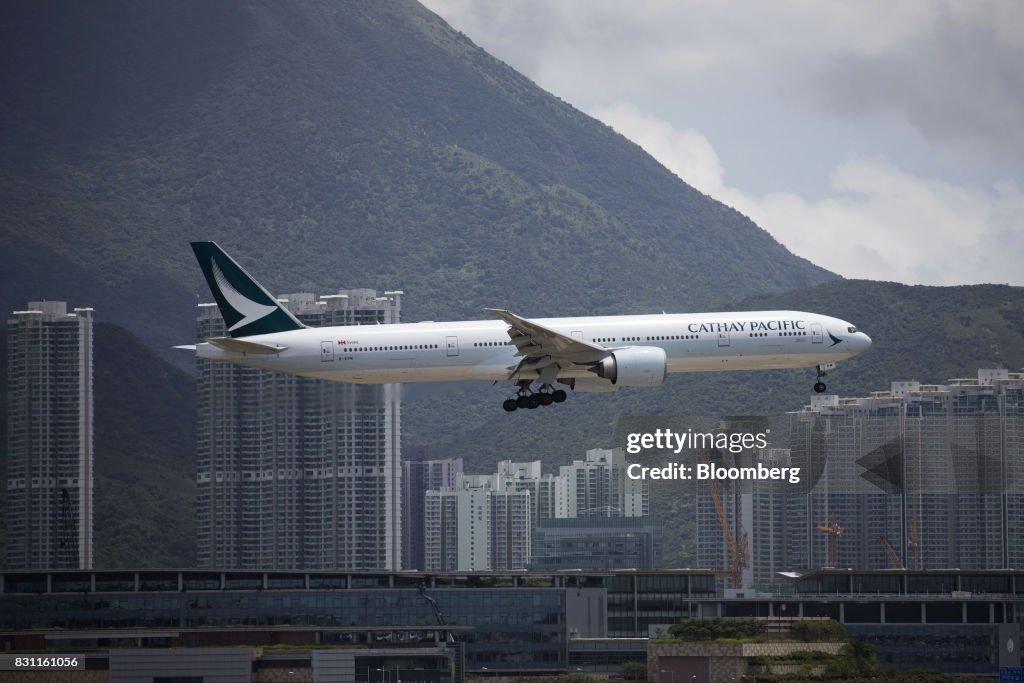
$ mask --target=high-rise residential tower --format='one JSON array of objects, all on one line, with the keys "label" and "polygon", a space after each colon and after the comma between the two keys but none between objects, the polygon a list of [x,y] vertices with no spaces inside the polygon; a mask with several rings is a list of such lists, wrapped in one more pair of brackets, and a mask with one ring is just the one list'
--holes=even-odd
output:
[{"label": "high-rise residential tower", "polygon": [[648,485],[646,480],[632,479],[626,476],[627,463],[622,449],[592,449],[587,451],[585,460],[576,460],[572,464],[560,467],[560,476],[565,482],[565,496],[555,517],[640,517],[649,515]]},{"label": "high-rise residential tower", "polygon": [[463,470],[463,462],[461,458],[453,459],[419,459],[414,457],[402,460],[402,569],[425,569],[424,543],[425,535],[425,510],[426,494],[428,490],[450,489],[455,487]]},{"label": "high-rise residential tower", "polygon": [[6,565],[8,569],[93,568],[93,321],[91,308],[77,308],[69,313],[65,301],[30,302],[26,311],[15,311],[8,322],[7,374],[8,378],[6,502]]},{"label": "high-rise residential tower", "polygon": [[[197,529],[199,562],[202,567],[264,569],[400,569],[401,556],[400,386],[396,385],[355,385],[322,381],[208,361],[198,361],[198,473]],[[281,299],[303,323],[312,327],[339,325],[375,325],[399,322],[401,292],[386,292],[382,298],[372,290],[356,289],[318,298],[306,293],[284,295]],[[202,305],[198,325],[199,339],[224,335],[224,324],[215,305]]]},{"label": "high-rise residential tower", "polygon": [[503,475],[463,475],[459,476],[456,488],[427,492],[425,510],[425,567],[427,571],[478,571],[525,568],[529,562],[531,550],[531,496],[529,490],[520,490],[508,485]]}]

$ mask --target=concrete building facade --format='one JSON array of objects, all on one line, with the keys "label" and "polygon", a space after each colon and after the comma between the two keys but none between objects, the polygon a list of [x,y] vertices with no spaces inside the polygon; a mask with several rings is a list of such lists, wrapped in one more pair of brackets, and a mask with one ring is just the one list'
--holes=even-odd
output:
[{"label": "concrete building facade", "polygon": [[606,569],[653,569],[659,566],[661,558],[661,546],[658,528],[649,517],[586,517],[582,518],[553,518],[542,520],[533,531],[533,546],[530,570]]},{"label": "concrete building facade", "polygon": [[455,459],[403,459],[402,464],[402,569],[425,569],[425,507],[427,490],[454,489],[463,470],[463,462],[461,458]]},{"label": "concrete building facade", "polygon": [[425,563],[427,571],[474,571],[526,568],[530,558],[532,531],[530,526],[532,503],[529,491],[506,486],[503,475],[463,475],[459,476],[456,488],[427,491],[425,506]]},{"label": "concrete building facade", "polygon": [[27,310],[15,311],[8,321],[7,378],[6,565],[9,569],[93,568],[93,439],[94,417],[93,375],[93,308],[76,308],[69,312],[65,301],[29,302]]},{"label": "concrete building facade", "polygon": [[587,451],[585,460],[576,460],[572,464],[560,467],[560,476],[564,481],[564,498],[559,504],[556,516],[569,518],[582,517],[640,517],[649,515],[648,483],[642,479],[632,479],[626,476],[627,463],[622,449],[592,449]]}]

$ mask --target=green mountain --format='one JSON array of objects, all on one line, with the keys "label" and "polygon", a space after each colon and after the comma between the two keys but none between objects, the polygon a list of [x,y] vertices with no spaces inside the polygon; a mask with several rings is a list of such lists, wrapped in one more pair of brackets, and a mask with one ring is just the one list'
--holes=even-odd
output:
[{"label": "green mountain", "polygon": [[190,239],[217,239],[274,292],[367,286],[408,291],[405,320],[481,317],[482,306],[506,306],[530,316],[683,310],[763,291],[780,291],[833,280],[835,276],[793,255],[745,217],[687,186],[629,140],[571,107],[481,50],[435,15],[411,0],[302,0],[295,3],[186,0],[152,3],[17,0],[0,5],[0,140],[6,153],[0,159],[0,305],[9,310],[46,296],[96,307],[98,317],[126,326],[166,356],[168,347],[193,338],[195,303],[210,299],[186,243]]},{"label": "green mountain", "polygon": [[[94,488],[94,555],[97,568],[132,567],[178,567],[195,565],[195,382],[189,375],[162,360],[125,329],[100,322],[94,328],[95,471]],[[7,406],[6,360],[0,378],[0,406]],[[0,330],[0,351],[6,359],[6,329]],[[5,468],[6,448],[0,461],[0,476]],[[0,488],[0,511],[3,507],[4,486]],[[6,435],[0,432],[0,443],[6,444]],[[0,526],[0,547],[5,536]],[[6,410],[1,423],[6,430]]]}]

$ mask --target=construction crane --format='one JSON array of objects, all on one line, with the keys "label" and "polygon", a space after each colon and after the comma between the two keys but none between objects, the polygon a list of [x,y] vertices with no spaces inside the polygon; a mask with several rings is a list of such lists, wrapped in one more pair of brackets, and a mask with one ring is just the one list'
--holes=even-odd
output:
[{"label": "construction crane", "polygon": [[431,606],[438,624],[444,631],[446,646],[452,653],[450,660],[450,671],[452,683],[465,683],[465,647],[464,643],[457,641],[448,626],[445,618],[436,600],[426,593],[426,584],[421,584],[417,592]]},{"label": "construction crane", "polygon": [[916,569],[920,568],[920,547],[917,537],[917,522],[916,513],[912,498],[911,499],[909,513],[909,524],[908,524],[910,560],[910,569]]},{"label": "construction crane", "polygon": [[885,550],[891,568],[898,569],[903,569],[904,565],[899,555],[884,535],[879,535],[874,537],[875,542],[882,546]]},{"label": "construction crane", "polygon": [[418,590],[420,596],[425,599],[432,608],[436,619],[438,623],[443,629],[447,642],[451,643],[456,642],[451,632],[447,627],[448,626],[436,600],[427,594],[425,585],[421,585]]},{"label": "construction crane", "polygon": [[745,531],[740,530],[740,537],[738,541],[730,526],[727,515],[713,479],[706,479],[707,485],[715,507],[717,516],[727,545],[727,549],[731,560],[730,580],[732,588],[737,589],[742,587],[742,569],[747,566],[747,535]]},{"label": "construction crane", "polygon": [[838,543],[838,539],[843,533],[844,529],[838,525],[835,511],[830,516],[828,525],[820,523],[816,524],[816,529],[829,535],[829,566],[833,567],[837,566]]}]

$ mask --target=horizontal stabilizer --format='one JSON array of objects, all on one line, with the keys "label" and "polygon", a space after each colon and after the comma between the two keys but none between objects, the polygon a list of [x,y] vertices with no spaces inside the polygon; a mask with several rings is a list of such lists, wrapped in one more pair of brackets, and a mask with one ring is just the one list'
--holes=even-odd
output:
[{"label": "horizontal stabilizer", "polygon": [[224,337],[218,337],[216,338],[208,338],[206,341],[211,344],[227,351],[256,355],[270,355],[280,353],[289,347],[282,345],[275,345],[259,343],[236,338]]},{"label": "horizontal stabilizer", "polygon": [[178,345],[173,347],[174,349],[195,351],[196,349],[196,345],[192,344],[193,345]]}]

